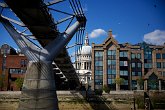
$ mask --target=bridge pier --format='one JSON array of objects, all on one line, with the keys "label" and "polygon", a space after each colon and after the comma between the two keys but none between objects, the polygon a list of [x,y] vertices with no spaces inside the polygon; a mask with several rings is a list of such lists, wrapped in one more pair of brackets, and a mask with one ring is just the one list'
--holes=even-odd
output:
[{"label": "bridge pier", "polygon": [[30,61],[28,65],[22,89],[22,94],[20,98],[20,101],[18,110],[35,110],[33,109],[42,110],[58,110],[58,101],[56,93],[55,80],[55,74],[54,74],[52,69],[51,62],[41,62],[43,61],[38,62],[34,62]]}]

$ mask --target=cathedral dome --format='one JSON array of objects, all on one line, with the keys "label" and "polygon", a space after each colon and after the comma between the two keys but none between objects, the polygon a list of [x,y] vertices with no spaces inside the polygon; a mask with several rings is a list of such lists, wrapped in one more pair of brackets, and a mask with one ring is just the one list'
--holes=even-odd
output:
[{"label": "cathedral dome", "polygon": [[84,45],[86,46],[82,46],[81,53],[83,55],[91,55],[92,51],[92,50],[91,46],[87,45],[89,46]]},{"label": "cathedral dome", "polygon": [[89,45],[89,41],[88,34],[86,34],[85,39],[84,45],[82,47],[80,51],[80,54],[83,55],[91,55],[92,53],[92,47]]}]

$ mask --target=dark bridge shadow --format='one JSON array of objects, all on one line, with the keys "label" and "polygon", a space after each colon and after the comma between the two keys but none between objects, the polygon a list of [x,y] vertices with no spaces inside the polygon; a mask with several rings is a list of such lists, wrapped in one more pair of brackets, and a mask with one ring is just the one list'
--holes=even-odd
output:
[{"label": "dark bridge shadow", "polygon": [[[94,91],[87,91],[83,90],[81,91],[73,91],[71,92],[74,97],[77,98],[77,101],[81,101],[81,103],[83,106],[84,110],[88,110],[89,108],[88,109],[87,104],[89,104],[93,110],[118,110],[114,108],[112,104],[112,101],[107,101],[106,98],[105,98],[101,95],[96,95]],[[80,96],[77,94],[75,93],[78,93],[82,96]],[[84,101],[81,100],[84,99]]]}]

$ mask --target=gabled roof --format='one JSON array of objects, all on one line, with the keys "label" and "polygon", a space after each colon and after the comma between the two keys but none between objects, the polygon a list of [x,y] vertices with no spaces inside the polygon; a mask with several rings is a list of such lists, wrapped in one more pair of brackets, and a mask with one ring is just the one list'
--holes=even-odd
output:
[{"label": "gabled roof", "polygon": [[110,30],[107,38],[103,43],[103,47],[106,48],[110,45],[111,45],[112,42],[116,47],[119,47],[117,40],[115,39],[114,38],[112,34],[112,30]]},{"label": "gabled roof", "polygon": [[152,68],[144,77],[144,79],[149,79],[149,77],[153,74],[155,74],[158,78],[159,79],[163,79],[162,74],[161,76],[156,68]]}]

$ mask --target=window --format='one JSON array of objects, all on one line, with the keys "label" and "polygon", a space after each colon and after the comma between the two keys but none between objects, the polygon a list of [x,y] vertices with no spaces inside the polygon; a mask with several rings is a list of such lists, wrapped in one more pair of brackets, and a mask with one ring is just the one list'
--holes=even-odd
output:
[{"label": "window", "polygon": [[128,55],[127,56],[127,51],[121,51],[120,53],[120,57],[127,57]]},{"label": "window", "polygon": [[132,71],[132,76],[136,76],[134,71],[133,73]]},{"label": "window", "polygon": [[12,69],[9,69],[10,74],[22,74],[26,73],[26,69],[14,68],[10,68]]},{"label": "window", "polygon": [[95,66],[103,66],[103,61],[95,61]]},{"label": "window", "polygon": [[103,80],[103,52],[101,51],[95,51],[95,87],[97,88],[98,86],[98,88],[102,86]]},{"label": "window", "polygon": [[124,83],[120,85],[128,85],[128,80],[124,80]]},{"label": "window", "polygon": [[141,68],[141,63],[137,63],[138,68]]},{"label": "window", "polygon": [[162,68],[165,68],[165,62],[163,62]]},{"label": "window", "polygon": [[132,59],[135,59],[136,55],[137,54],[132,53],[131,56]]},{"label": "window", "polygon": [[128,65],[127,61],[120,61],[120,66],[128,66]]},{"label": "window", "polygon": [[115,84],[115,79],[108,79],[108,84]]},{"label": "window", "polygon": [[165,71],[163,71],[162,74],[163,77],[165,77]]},{"label": "window", "polygon": [[120,75],[123,76],[128,76],[128,71],[120,70]]},{"label": "window", "polygon": [[[116,75],[116,50],[108,50],[107,53],[107,70],[108,76],[107,81],[110,86],[111,86],[115,83]],[[111,88],[114,89],[115,89],[115,85],[114,87]]]},{"label": "window", "polygon": [[102,75],[103,73],[103,71],[95,71],[95,75]]},{"label": "window", "polygon": [[96,57],[101,56],[103,56],[103,52],[99,51],[96,51],[95,54]]},{"label": "window", "polygon": [[144,66],[144,68],[152,68],[152,63],[145,63]]},{"label": "window", "polygon": [[156,59],[161,59],[161,54],[160,53],[156,53]]},{"label": "window", "polygon": [[26,67],[27,65],[27,60],[23,60],[25,59],[21,60],[20,65],[21,63],[21,67]]},{"label": "window", "polygon": [[108,55],[116,55],[116,50],[108,50]]},{"label": "window", "polygon": [[162,56],[163,59],[165,59],[165,53],[163,53]]},{"label": "window", "polygon": [[142,76],[142,72],[140,71],[138,72],[132,72],[132,76]]},{"label": "window", "polygon": [[138,72],[138,76],[142,76],[141,72]]},{"label": "window", "polygon": [[132,63],[132,68],[135,68],[135,63]]},{"label": "window", "polygon": [[161,62],[160,62],[155,63],[157,64],[157,68],[161,68]]},{"label": "window", "polygon": [[139,59],[141,58],[141,54],[139,52],[137,55],[138,60]]}]

